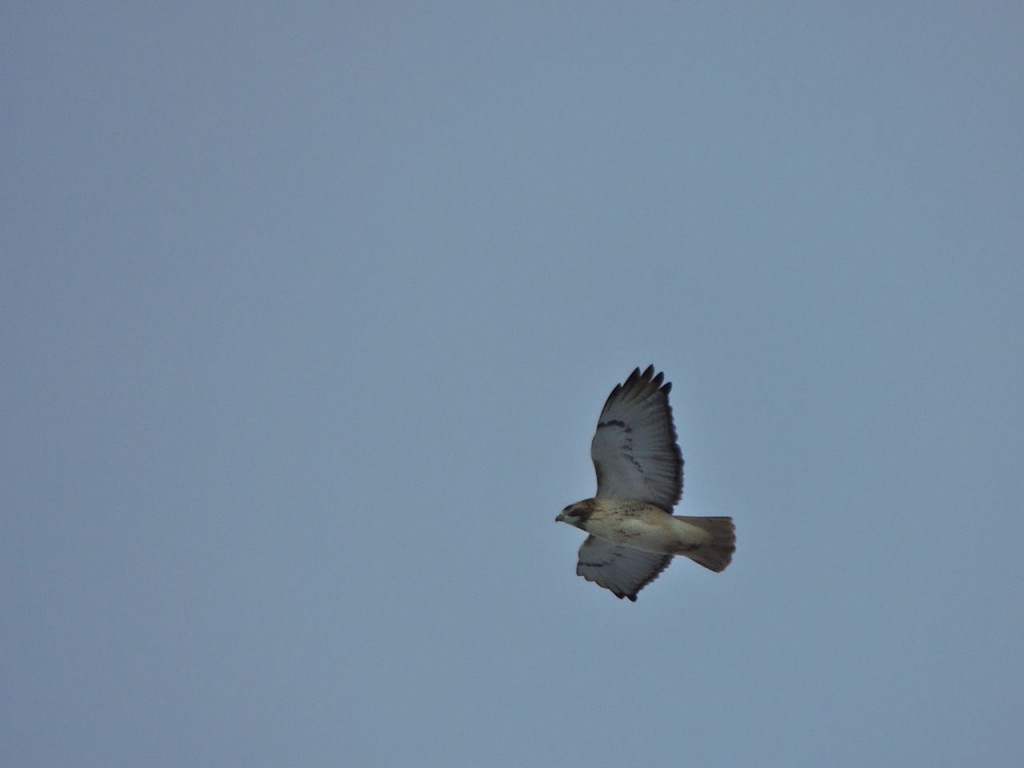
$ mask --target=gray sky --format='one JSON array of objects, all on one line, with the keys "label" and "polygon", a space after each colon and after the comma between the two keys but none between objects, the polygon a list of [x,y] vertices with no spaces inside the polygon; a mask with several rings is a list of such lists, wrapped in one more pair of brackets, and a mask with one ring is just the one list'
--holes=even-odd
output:
[{"label": "gray sky", "polygon": [[[1018,3],[656,3],[13,3],[2,13],[2,64],[2,460],[0,764],[15,766],[857,766],[1019,766],[1024,760],[1024,571],[1018,551],[1024,532],[1024,216],[1024,8]],[[723,575],[678,561],[631,605],[573,575],[581,532],[553,522],[561,507],[594,492],[588,446],[603,398],[636,365],[666,371],[687,471],[681,514],[733,515],[739,532],[736,559]]]}]

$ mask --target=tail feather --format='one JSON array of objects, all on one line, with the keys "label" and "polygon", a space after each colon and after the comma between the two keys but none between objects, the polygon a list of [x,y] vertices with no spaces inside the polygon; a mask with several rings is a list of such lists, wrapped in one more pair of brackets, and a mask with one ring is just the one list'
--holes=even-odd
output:
[{"label": "tail feather", "polygon": [[730,564],[735,548],[735,527],[730,517],[692,517],[678,516],[677,519],[700,530],[704,534],[702,540],[696,548],[689,549],[681,553],[699,564],[715,572],[721,572]]}]

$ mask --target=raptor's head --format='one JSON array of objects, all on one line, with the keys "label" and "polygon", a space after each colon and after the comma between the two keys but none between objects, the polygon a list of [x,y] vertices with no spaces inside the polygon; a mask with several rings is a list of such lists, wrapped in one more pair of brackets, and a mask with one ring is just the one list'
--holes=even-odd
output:
[{"label": "raptor's head", "polygon": [[568,505],[562,511],[556,518],[556,522],[564,522],[579,528],[583,528],[583,526],[593,512],[594,504],[593,498]]}]

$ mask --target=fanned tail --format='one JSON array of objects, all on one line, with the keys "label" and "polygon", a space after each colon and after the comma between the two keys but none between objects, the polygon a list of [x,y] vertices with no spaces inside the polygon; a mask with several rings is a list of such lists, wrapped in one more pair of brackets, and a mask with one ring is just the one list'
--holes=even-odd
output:
[{"label": "fanned tail", "polygon": [[730,564],[735,548],[735,527],[730,517],[693,517],[677,516],[677,519],[700,530],[704,534],[703,539],[696,548],[690,549],[681,553],[695,562],[715,572],[721,572]]}]

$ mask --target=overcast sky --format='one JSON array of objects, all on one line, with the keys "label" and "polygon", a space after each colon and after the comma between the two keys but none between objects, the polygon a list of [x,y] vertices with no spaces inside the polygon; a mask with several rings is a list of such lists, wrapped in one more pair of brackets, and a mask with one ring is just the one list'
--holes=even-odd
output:
[{"label": "overcast sky", "polygon": [[[0,610],[0,764],[11,766],[361,766],[700,766],[915,767],[1024,765],[1024,563],[1024,46],[1021,3],[545,2],[9,3],[0,16],[2,189],[0,239]],[[581,532],[553,521],[561,507],[594,493],[589,444],[604,397],[636,367],[652,363],[669,378],[687,479],[680,514],[734,516],[739,544],[731,567],[717,575],[681,559],[630,603],[575,576]]]}]

